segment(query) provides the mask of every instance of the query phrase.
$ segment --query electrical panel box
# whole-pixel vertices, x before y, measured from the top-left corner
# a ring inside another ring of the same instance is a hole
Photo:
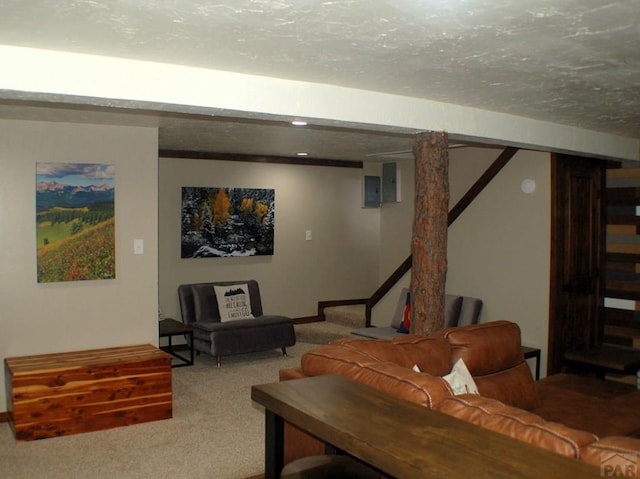
[[[381,189],[380,184],[381,184],[379,176],[374,176],[364,175],[364,207],[379,207],[381,202]]]
[[[391,203],[399,201],[398,194],[398,183],[396,163],[383,163],[382,168],[382,203]]]

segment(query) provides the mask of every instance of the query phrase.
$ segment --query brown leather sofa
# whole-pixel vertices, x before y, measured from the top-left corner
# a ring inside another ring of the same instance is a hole
[[[300,368],[281,370],[280,380],[327,374],[340,374],[407,400],[546,449],[602,467],[604,461],[640,457],[640,392],[634,386],[586,377],[561,374],[534,381],[521,349],[520,330],[517,324],[505,320],[462,327],[445,329],[430,336],[407,335],[390,340],[342,339],[314,349],[302,356]],[[285,436],[285,461],[323,452],[323,445],[287,424]],[[452,389],[443,378],[462,357],[477,386],[479,394],[453,395]],[[421,372],[411,369],[416,364]]]

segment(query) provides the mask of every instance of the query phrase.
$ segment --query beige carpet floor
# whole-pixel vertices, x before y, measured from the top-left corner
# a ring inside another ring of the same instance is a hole
[[[250,385],[277,382],[279,369],[298,366],[301,355],[317,345],[298,342],[296,346],[288,349],[288,356],[284,358],[278,350],[223,358],[222,368],[216,368],[214,358],[200,355],[193,367],[173,368],[173,418],[139,425],[36,441],[15,443],[8,423],[0,424],[0,479],[73,479],[78,478],[107,479],[179,478],[241,479],[261,474],[264,469],[264,410],[250,400]]]

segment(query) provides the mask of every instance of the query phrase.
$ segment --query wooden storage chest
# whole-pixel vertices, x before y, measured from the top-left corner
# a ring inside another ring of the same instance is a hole
[[[17,440],[33,440],[130,425],[172,417],[172,397],[171,356],[152,345],[132,346],[9,358],[5,359],[5,372],[7,407],[11,427]]]

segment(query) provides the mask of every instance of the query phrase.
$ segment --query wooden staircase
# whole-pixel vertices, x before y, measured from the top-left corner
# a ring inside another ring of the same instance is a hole
[[[361,328],[366,326],[367,321],[365,304],[351,304],[326,307],[323,309],[325,321],[298,324],[294,325],[297,340],[301,342],[316,344],[326,344],[336,339],[345,337],[349,337],[352,330]]]
[[[638,329],[619,326],[605,325],[604,330],[604,343],[613,344],[640,349],[640,332]]]

